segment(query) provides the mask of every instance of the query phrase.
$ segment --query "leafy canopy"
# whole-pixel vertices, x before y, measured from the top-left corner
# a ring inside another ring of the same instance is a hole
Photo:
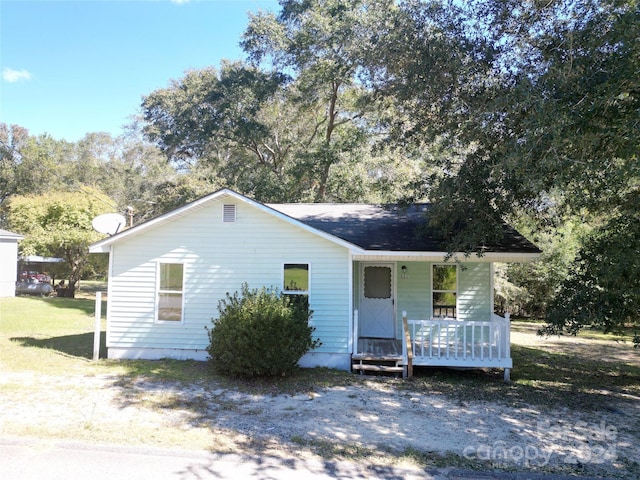
[[[96,216],[113,211],[112,200],[95,189],[85,188],[80,191],[72,192],[51,192],[40,195],[28,196],[13,196],[3,207],[5,217],[10,229],[25,236],[19,246],[21,255],[37,255],[64,258],[69,264],[71,271],[69,283],[72,288],[80,278],[89,258],[88,246],[104,236],[92,229],[92,221]]]

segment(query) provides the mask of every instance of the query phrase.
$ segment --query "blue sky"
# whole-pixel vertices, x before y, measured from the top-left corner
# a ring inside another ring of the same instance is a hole
[[[33,135],[48,134],[59,140],[78,141],[88,132],[106,132],[117,136],[138,112],[142,97],[157,89],[167,87],[171,79],[180,79],[186,70],[220,65],[222,59],[243,59],[244,55],[239,46],[240,37],[248,24],[248,11],[277,10],[279,5],[276,0],[30,0],[0,0],[0,122],[23,126]]]

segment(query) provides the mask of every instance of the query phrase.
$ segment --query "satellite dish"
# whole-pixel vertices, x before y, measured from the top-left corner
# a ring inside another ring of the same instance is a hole
[[[121,215],[116,213],[108,213],[97,216],[93,219],[92,224],[93,228],[98,232],[110,235],[116,234],[121,228],[125,226],[126,222],[125,218]]]

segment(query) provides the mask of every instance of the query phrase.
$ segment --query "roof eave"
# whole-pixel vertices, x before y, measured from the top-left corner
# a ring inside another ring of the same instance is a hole
[[[5,233],[0,234],[0,239],[5,240],[14,240],[19,241],[23,239],[24,239],[24,235],[17,234],[10,232],[6,232],[5,230]]]
[[[467,254],[463,252],[459,252],[451,253],[447,252],[425,251],[393,251],[367,250],[362,253],[354,253],[353,259],[362,261],[385,258],[391,261],[424,261],[441,262],[447,260],[455,260],[463,262],[490,262],[513,263],[529,263],[535,261],[540,258],[540,253],[520,252],[487,252],[483,254]]]

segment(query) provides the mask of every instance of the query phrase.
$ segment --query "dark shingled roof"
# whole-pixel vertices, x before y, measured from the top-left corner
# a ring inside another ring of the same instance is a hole
[[[269,204],[268,206],[313,228],[327,233],[367,250],[378,251],[439,252],[446,251],[446,246],[425,227],[430,204],[414,204],[403,206],[394,204],[382,205],[350,204]],[[505,224],[504,229],[505,235],[501,242],[486,247],[485,252],[506,253],[540,253],[540,250],[512,228]]]

